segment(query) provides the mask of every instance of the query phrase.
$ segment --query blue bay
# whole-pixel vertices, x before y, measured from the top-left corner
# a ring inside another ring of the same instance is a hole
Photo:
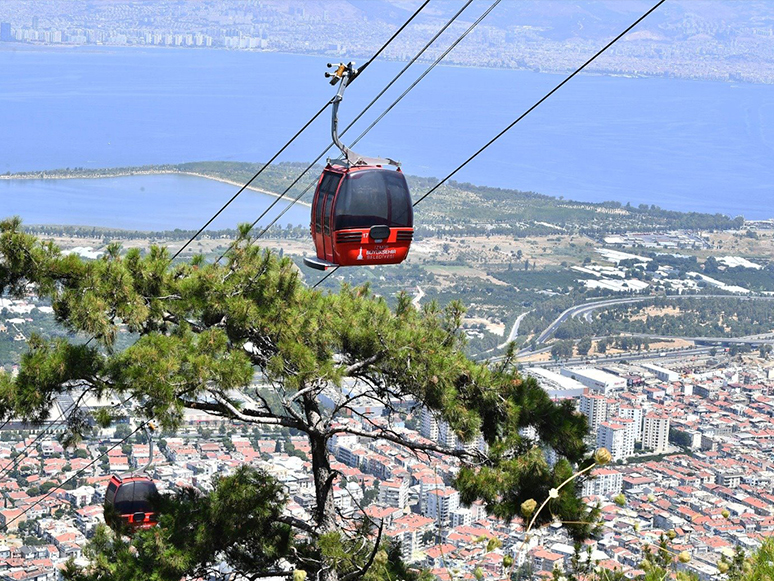
[[[327,58],[268,53],[189,49],[27,48],[12,51],[10,42],[0,53],[0,172],[76,167],[94,168],[207,160],[266,161],[333,93],[323,77]],[[665,208],[767,218],[774,215],[774,86],[584,75],[575,78],[459,174],[457,181],[534,191],[577,200],[657,204]],[[355,150],[401,159],[408,174],[443,177],[561,80],[560,75],[518,71],[439,66],[362,141]],[[378,61],[349,88],[340,116],[345,125],[403,65]],[[280,159],[303,162],[312,159],[329,143],[329,117],[325,114]],[[394,98],[427,65],[418,65],[388,93]],[[387,105],[379,103],[351,132],[355,136]],[[178,203],[194,208],[191,189],[180,188]],[[67,222],[80,224],[84,219],[73,211]],[[202,207],[200,221],[209,215]]]
[[[238,186],[202,178],[173,174],[161,174],[92,179],[0,180],[0,218],[19,214],[27,224],[83,225],[146,231],[181,230],[196,230],[211,216],[238,190]],[[269,195],[247,190],[212,223],[210,229],[234,228],[239,222],[253,222],[275,198]],[[295,205],[277,223],[281,225],[309,225],[309,207]],[[286,206],[283,199],[275,207],[278,214]],[[272,214],[260,224],[267,224],[276,214]]]

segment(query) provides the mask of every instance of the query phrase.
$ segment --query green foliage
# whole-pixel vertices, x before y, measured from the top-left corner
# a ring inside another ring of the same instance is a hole
[[[592,345],[592,341],[590,337],[585,337],[578,342],[577,347],[578,354],[582,356],[588,355],[591,349]]]
[[[588,334],[599,336],[623,333],[650,333],[669,336],[708,337],[739,337],[770,332],[774,329],[769,302],[752,300],[730,296],[728,297],[694,298],[688,297],[672,298],[660,297],[646,303],[615,305],[595,313],[593,324],[585,326]],[[637,317],[642,314],[643,309],[651,306],[658,308],[677,307],[681,310],[678,315],[647,315],[643,320]]]
[[[699,581],[698,575],[683,571],[677,571],[676,561],[679,559],[669,545],[669,540],[666,535],[661,534],[658,545],[652,548],[648,545],[645,546],[644,552],[644,558],[640,568],[646,572],[642,581],[662,581],[671,574],[676,575],[677,581]]]
[[[18,221],[0,222],[0,291],[21,292],[31,283],[52,306],[63,328],[94,340],[79,344],[63,339],[32,338],[16,378],[0,376],[0,408],[24,419],[43,418],[55,398],[78,387],[94,394],[133,400],[140,415],[157,420],[165,431],[177,428],[187,407],[236,420],[291,430],[309,439],[317,504],[313,509],[313,523],[294,523],[308,535],[312,546],[326,564],[320,578],[329,580],[363,565],[345,554],[351,546],[363,547],[362,539],[341,538],[331,491],[338,474],[331,468],[327,443],[336,433],[387,439],[408,449],[427,450],[426,446],[378,427],[366,433],[336,420],[353,412],[346,406],[329,411],[319,405],[322,392],[356,379],[363,383],[369,396],[390,407],[394,402],[414,400],[438,414],[464,443],[481,436],[488,445],[488,452],[435,446],[431,452],[458,458],[462,467],[456,482],[465,503],[482,498],[489,512],[507,520],[517,516],[522,503],[532,497],[540,503],[579,466],[587,466],[586,421],[569,402],[554,403],[533,379],[519,377],[512,353],[496,366],[474,362],[465,355],[466,339],[461,330],[464,307],[455,301],[442,308],[432,301],[417,310],[406,293],[396,295],[393,309],[386,299],[372,295],[369,288],[344,286],[336,293],[322,293],[302,285],[294,263],[258,247],[246,236],[228,253],[222,264],[170,263],[168,250],[153,246],[145,255],[134,249],[122,254],[115,245],[100,260],[84,261],[22,232]],[[130,544],[150,561],[163,559],[156,571],[176,573],[193,565],[179,554],[178,536],[164,537],[160,543],[142,532]],[[185,523],[192,543],[206,533],[199,524],[216,522],[206,512],[187,510],[199,501],[182,495],[164,509],[175,517],[158,534]],[[567,521],[594,520],[579,496],[579,483],[564,487],[537,524],[548,522],[554,514]],[[133,555],[127,546],[102,536],[92,558],[111,555],[99,570],[106,579],[112,565]],[[276,388],[271,398],[256,394],[257,406],[246,409],[233,393],[249,389],[256,372]],[[251,537],[256,551],[268,550],[265,562],[256,553],[239,566],[266,565],[276,554]],[[249,529],[212,528],[237,547]],[[572,535],[579,539],[591,533],[589,525],[567,525]],[[552,447],[560,459],[552,468],[547,465],[543,448]],[[123,328],[138,339],[124,349],[119,348]],[[520,434],[532,426],[540,439],[539,444]],[[233,516],[238,510],[229,508],[224,514]],[[186,556],[196,548],[184,545]]]
[[[730,559],[724,555],[718,565],[721,570],[726,569],[727,581],[768,581],[774,578],[774,538],[764,538],[760,548],[748,557],[741,547],[736,548],[733,555]]]
[[[378,499],[379,495],[379,487],[373,487],[365,490],[363,494],[361,505],[364,507],[368,506]]]
[[[205,497],[192,489],[181,490],[173,496],[156,498],[154,507],[161,515],[159,523],[155,528],[135,532],[131,539],[115,535],[105,527],[100,527],[84,552],[93,563],[83,570],[70,561],[65,569],[64,578],[69,581],[177,581],[186,576],[196,577],[204,576],[222,561],[238,572],[251,573],[277,570],[278,561],[289,556],[292,538],[289,526],[278,522],[285,499],[281,486],[266,474],[243,465],[231,476],[214,480],[214,490]]]
[[[669,434],[669,442],[680,446],[687,447],[691,445],[692,441],[692,437],[687,433],[677,428],[670,427]]]
[[[570,340],[559,340],[554,343],[551,348],[551,356],[555,359],[566,359],[572,357],[574,350],[574,342]]]

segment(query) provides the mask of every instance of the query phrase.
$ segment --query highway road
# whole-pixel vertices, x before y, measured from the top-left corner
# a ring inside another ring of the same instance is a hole
[[[515,321],[510,333],[507,338],[504,342],[497,346],[498,349],[502,349],[510,342],[516,339],[518,332],[519,327],[522,321],[532,310],[530,310],[519,315]]]
[[[657,296],[647,296],[645,297],[632,297],[617,299],[610,299],[580,304],[572,307],[563,312],[539,335],[536,341],[539,345],[544,343],[567,319],[583,315],[588,321],[593,311],[615,305],[641,302],[655,299]],[[748,296],[742,297],[731,295],[667,295],[660,298],[676,299],[695,298],[703,299],[710,298],[721,298],[732,299],[774,301],[774,297],[768,296]],[[729,340],[731,342],[746,343],[761,342],[742,338]],[[714,338],[697,338],[701,340]],[[769,339],[762,341],[769,343]],[[689,341],[693,338],[684,338]]]
[[[565,320],[584,314],[589,315],[595,310],[613,305],[640,302],[653,299],[655,297],[635,297],[637,298],[612,299],[573,306],[563,312],[540,334],[536,340],[538,344],[543,344],[556,330]]]
[[[693,347],[674,351],[670,351],[667,355],[663,357],[657,352],[633,353],[627,353],[596,357],[573,358],[559,361],[551,361],[528,363],[521,363],[521,367],[525,369],[537,366],[545,368],[552,367],[560,367],[585,364],[604,365],[616,362],[625,361],[653,360],[662,363],[679,358],[683,358],[691,356],[708,355],[712,349],[711,347]]]

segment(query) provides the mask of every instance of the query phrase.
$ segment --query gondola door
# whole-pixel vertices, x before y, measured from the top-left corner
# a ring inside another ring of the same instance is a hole
[[[331,214],[334,200],[342,177],[342,173],[326,170],[321,178],[314,204],[314,240],[318,258],[332,263],[333,257]]]
[[[312,217],[311,232],[317,257],[320,258],[324,257],[324,244],[322,230],[323,187],[323,185],[328,177],[328,173],[324,172],[320,177],[313,201],[312,210]]]

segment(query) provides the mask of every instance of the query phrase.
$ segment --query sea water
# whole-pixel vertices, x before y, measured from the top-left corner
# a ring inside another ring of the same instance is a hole
[[[3,42],[0,51],[0,173],[71,167],[93,168],[208,160],[265,161],[332,96],[334,90],[322,77],[328,57],[206,49],[28,47]],[[774,87],[763,85],[665,79],[578,75],[456,176],[457,181],[534,191],[581,201],[614,201],[653,204],[666,208],[763,218],[774,217]],[[441,66],[435,69],[359,143],[355,151],[400,159],[407,173],[442,178],[560,81],[564,76],[524,71]],[[347,91],[340,115],[343,127],[404,64],[376,61]],[[279,159],[310,162],[330,142],[330,119],[326,111]],[[349,142],[427,66],[417,63],[343,140]],[[0,188],[0,213],[7,214],[8,196],[19,196],[29,185]],[[59,221],[84,223],[80,206],[62,206]],[[169,195],[192,210],[200,205],[186,202],[192,194],[187,184]],[[134,205],[149,217],[158,197],[137,198]],[[58,191],[60,196],[74,195],[71,184]]]

